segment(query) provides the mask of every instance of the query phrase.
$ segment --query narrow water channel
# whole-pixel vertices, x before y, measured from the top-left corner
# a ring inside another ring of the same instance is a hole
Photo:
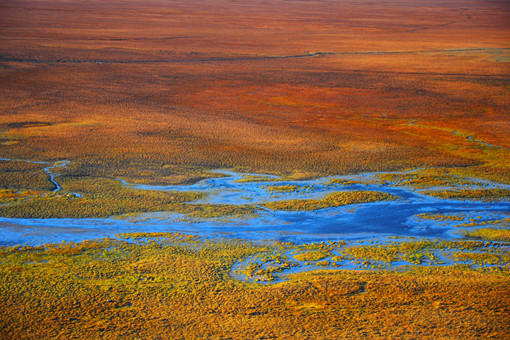
[[[489,203],[440,199],[428,196],[418,189],[399,185],[377,183],[374,179],[380,174],[375,173],[347,176],[330,177],[304,181],[288,181],[272,176],[253,174],[242,174],[229,171],[216,171],[220,177],[204,180],[192,185],[176,186],[158,186],[131,184],[122,181],[125,186],[136,189],[166,191],[194,191],[208,194],[200,203],[217,204],[245,204],[257,206],[266,202],[296,199],[313,199],[322,198],[330,193],[342,191],[365,190],[384,192],[396,196],[398,200],[366,203],[308,211],[275,211],[261,208],[256,215],[240,218],[227,218],[204,220],[190,219],[185,216],[169,212],[152,213],[96,219],[21,219],[0,217],[1,245],[24,244],[36,245],[49,242],[76,241],[114,236],[119,233],[134,232],[186,232],[208,237],[221,237],[257,240],[276,240],[303,243],[330,240],[365,240],[377,237],[418,237],[452,239],[461,237],[457,221],[425,220],[418,218],[421,214],[464,214],[467,218],[474,213],[490,220],[503,219],[510,216],[510,202]],[[59,161],[45,168],[56,191],[61,189],[53,169],[67,166],[69,161]],[[475,180],[470,187],[510,188],[506,185]],[[277,193],[270,188],[292,186],[296,189]],[[350,181],[346,186],[333,180]]]

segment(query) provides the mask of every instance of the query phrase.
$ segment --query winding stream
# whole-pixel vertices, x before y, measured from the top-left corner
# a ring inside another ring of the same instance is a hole
[[[37,164],[47,164],[50,166],[43,168],[44,172],[48,174],[49,178],[49,181],[56,187],[51,191],[54,192],[61,190],[61,187],[55,178],[59,174],[55,174],[52,169],[61,168],[66,168],[67,165],[70,164],[70,161],[65,160],[52,163],[51,162],[35,161],[30,160],[16,159],[0,158],[0,161],[13,162],[21,162]]]
[[[377,182],[378,173],[322,178],[305,181],[289,181],[273,176],[239,173],[217,170],[219,177],[201,181],[192,185],[176,186],[157,186],[133,184],[120,180],[125,186],[136,189],[166,191],[191,191],[207,193],[207,197],[197,203],[247,205],[260,206],[256,216],[214,219],[194,219],[171,212],[150,213],[95,219],[21,219],[0,217],[1,245],[24,244],[36,244],[65,241],[78,241],[103,237],[114,237],[117,233],[132,232],[183,232],[197,234],[206,237],[221,237],[257,240],[276,240],[300,243],[343,240],[365,240],[390,237],[420,237],[444,239],[452,239],[460,237],[459,221],[423,219],[418,216],[425,213],[465,216],[464,224],[472,220],[473,215],[481,215],[480,223],[510,217],[510,202],[504,201],[493,203],[439,199],[425,195],[422,190],[399,184]],[[359,204],[309,211],[275,211],[260,207],[261,203],[281,200],[322,198],[329,193],[355,190],[370,190],[384,192],[397,196],[398,200]],[[54,170],[69,165],[68,160],[54,163],[34,162],[40,164],[50,164],[45,169],[55,187],[54,191],[61,190]],[[474,179],[464,188],[510,188],[506,185]],[[295,191],[283,192],[271,191],[271,187],[287,186],[295,186]],[[347,185],[330,181],[335,179],[350,181]],[[255,178],[259,181],[248,181]]]

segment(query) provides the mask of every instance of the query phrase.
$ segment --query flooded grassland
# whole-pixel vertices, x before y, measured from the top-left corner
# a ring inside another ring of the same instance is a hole
[[[11,0],[0,3],[0,339],[418,339],[506,339],[510,337],[510,140],[509,115],[510,102],[508,1],[421,0],[409,1],[198,1],[49,1]]]
[[[66,168],[66,161],[40,167],[54,186],[51,190],[1,190],[1,216],[2,240],[0,270],[2,333],[8,337],[23,334],[28,338],[111,337],[214,338],[218,335],[235,338],[328,338],[365,336],[434,337],[483,336],[501,338],[508,333],[510,222],[509,185],[451,174],[443,169],[421,169],[405,172],[377,173],[299,180],[270,175],[250,174],[221,170],[213,171],[214,177],[188,185],[160,186],[130,183],[121,179],[73,177]],[[17,163],[26,161],[5,159],[1,162]]]

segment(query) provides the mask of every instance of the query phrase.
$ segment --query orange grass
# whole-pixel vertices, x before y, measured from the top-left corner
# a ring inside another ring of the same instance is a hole
[[[135,1],[51,1],[12,0],[0,2],[0,157],[72,162],[60,177],[70,188],[80,182],[92,185],[82,198],[72,198],[60,215],[84,216],[76,203],[83,200],[88,212],[101,215],[145,210],[172,203],[169,195],[121,192],[122,204],[105,207],[94,182],[104,183],[120,177],[136,183],[191,183],[212,176],[208,169],[222,168],[303,178],[374,171],[404,170],[417,167],[448,166],[452,174],[484,178],[510,183],[509,73],[508,60],[508,4],[504,1],[433,1],[391,2],[347,1]],[[48,249],[2,249],[0,261],[0,337],[8,339],[131,338],[328,338],[508,338],[510,310],[508,268],[475,271],[459,267],[420,269],[403,272],[318,272],[293,275],[290,281],[265,287],[235,282],[228,274],[234,262],[268,248],[247,243],[219,243],[183,245],[153,241],[137,245],[112,240],[96,243],[53,246]],[[1,161],[0,188],[32,192],[53,189],[40,166]],[[62,207],[61,198],[50,198],[53,210],[43,203],[15,212],[17,216],[54,212]],[[209,214],[206,205],[195,214]]]
[[[158,183],[189,183],[205,177],[207,169],[225,167],[257,172],[287,174],[302,172],[312,176],[406,169],[414,167],[479,165],[477,176],[508,179],[508,149],[492,149],[468,140],[466,136],[508,148],[508,63],[498,61],[508,43],[504,3],[447,3],[442,1],[382,4],[375,3],[315,1],[289,4],[285,1],[257,2],[152,2],[132,1],[127,3],[91,1],[84,5],[74,1],[50,3],[19,0],[2,4],[0,108],[2,114],[0,155],[45,160],[70,159],[77,175],[125,177],[131,181]],[[300,58],[272,58],[296,55]]]
[[[157,234],[159,241],[139,241],[138,245],[112,240],[34,248],[1,248],[2,259],[0,266],[0,333],[3,338],[37,338],[66,339],[75,337],[92,339],[107,338],[274,338],[370,338],[379,337],[402,338],[505,338],[509,331],[509,283],[508,268],[473,271],[462,267],[419,268],[402,272],[376,271],[319,271],[291,275],[289,281],[270,285],[244,284],[229,277],[230,268],[236,260],[263,251],[271,247],[242,242],[207,242],[191,237]]]

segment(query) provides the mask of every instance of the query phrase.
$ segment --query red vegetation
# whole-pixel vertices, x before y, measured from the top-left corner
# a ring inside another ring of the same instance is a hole
[[[39,159],[73,159],[77,175],[121,175],[161,181],[176,180],[184,166],[203,168],[236,167],[246,170],[289,173],[297,171],[319,174],[398,169],[423,166],[458,166],[487,163],[486,152],[465,135],[496,145],[509,147],[508,104],[508,7],[505,2],[433,1],[375,3],[316,1],[297,2],[277,1],[163,1],[53,2],[11,1],[0,4],[0,85],[2,118],[0,156]],[[508,161],[496,166],[508,169]]]

